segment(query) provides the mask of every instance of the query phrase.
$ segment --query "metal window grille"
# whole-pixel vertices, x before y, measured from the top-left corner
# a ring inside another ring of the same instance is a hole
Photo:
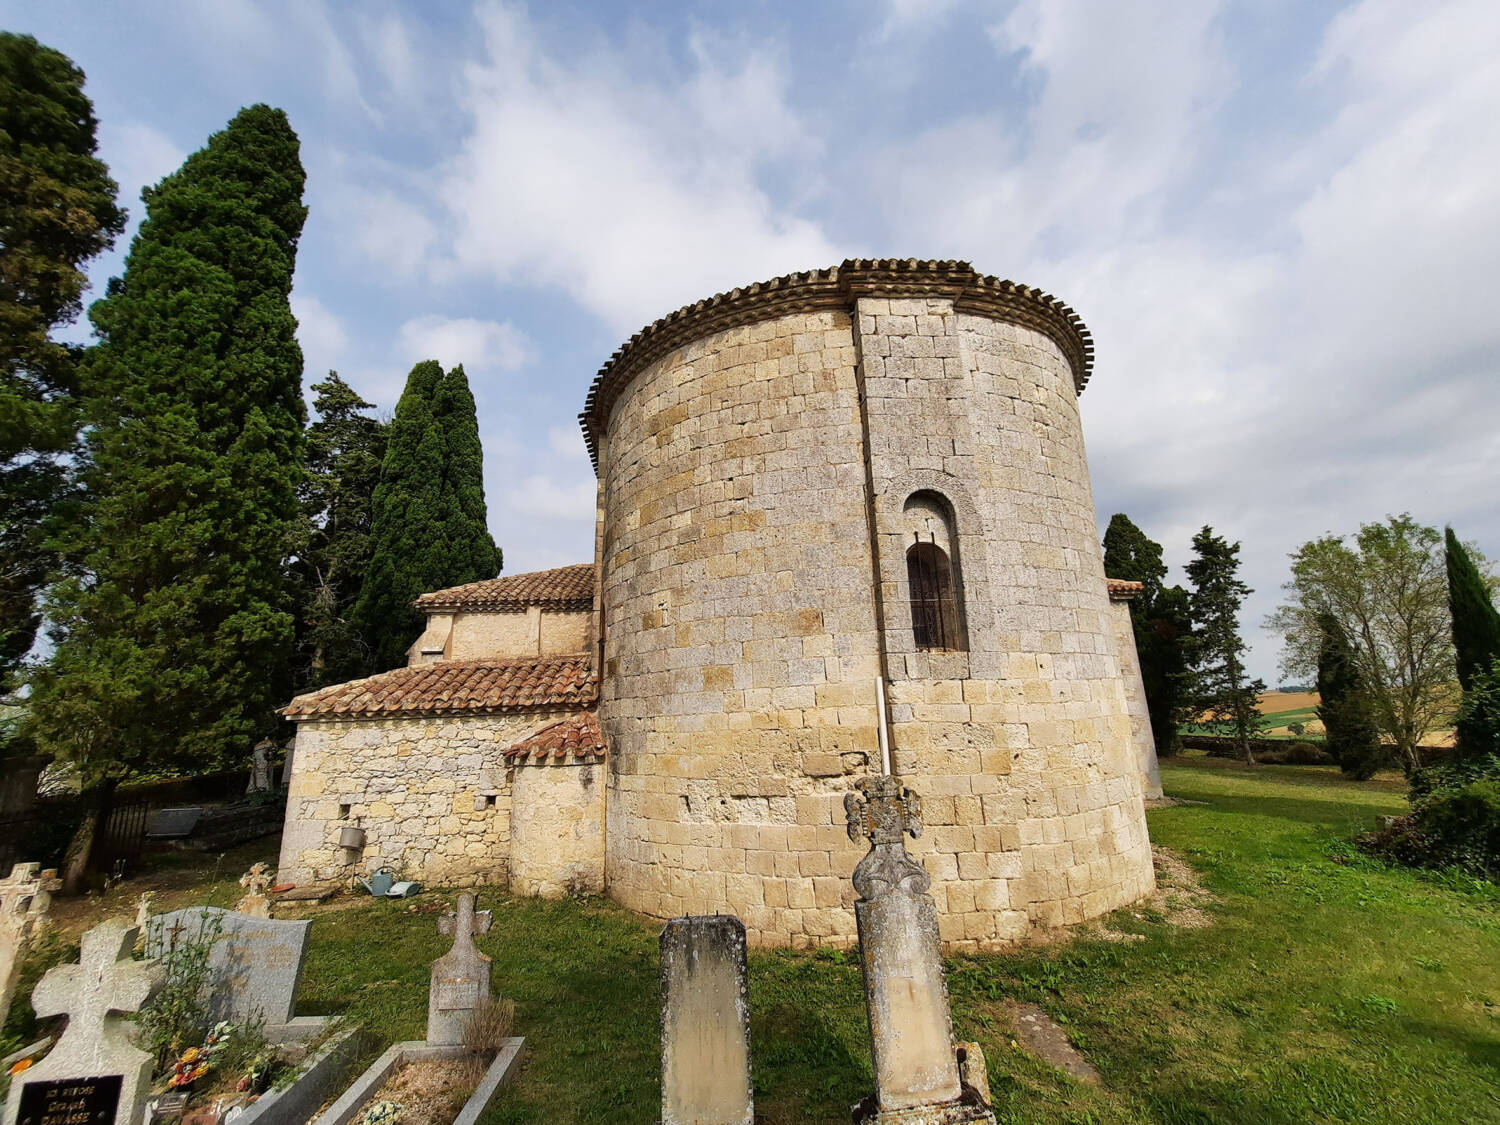
[[[914,640],[917,649],[957,649],[962,647],[959,631],[950,560],[945,552],[934,543],[917,541],[907,550],[907,561]]]

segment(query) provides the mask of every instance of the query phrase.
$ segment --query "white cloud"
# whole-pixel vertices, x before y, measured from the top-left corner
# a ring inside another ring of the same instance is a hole
[[[292,311],[298,322],[297,338],[303,352],[305,381],[309,383],[322,379],[328,370],[337,368],[349,342],[348,334],[339,318],[329,311],[317,297],[293,290],[290,300]]]
[[[487,59],[465,70],[465,101],[474,125],[439,192],[455,226],[453,251],[463,268],[504,281],[558,286],[623,334],[676,306],[723,288],[840,260],[841,254],[812,222],[781,211],[756,181],[760,168],[808,145],[785,98],[786,78],[776,57],[747,46],[727,65],[708,38],[694,44],[695,74],[685,83],[623,72],[616,55],[585,52],[563,59],[547,53],[523,12],[494,5],[480,10]],[[733,108],[716,104],[719,97],[733,98]]]
[[[181,165],[188,155],[159,129],[141,122],[103,123],[99,126],[99,149],[120,189],[119,198],[131,212],[132,218],[139,218],[143,208],[138,202],[141,188],[152,186]]]
[[[554,455],[565,458],[587,459],[587,448],[580,427],[575,425],[566,427],[560,426],[550,427],[548,431],[548,448]]]
[[[512,510],[525,515],[561,520],[594,520],[597,494],[595,480],[591,477],[561,482],[546,474],[534,474],[525,477],[505,491],[505,502]]]
[[[404,361],[412,363],[427,359],[437,359],[446,368],[462,363],[471,375],[487,371],[514,371],[526,365],[533,357],[533,349],[526,335],[509,322],[427,315],[406,321],[398,331],[397,347]]]
[[[1500,402],[1492,392],[1500,349],[1489,280],[1500,254],[1500,197],[1493,191],[1493,169],[1500,165],[1500,73],[1491,62],[1500,33],[1500,9],[1481,3],[1426,6],[1367,0],[1333,17],[1306,75],[1276,75],[1300,115],[1261,118],[1255,152],[1238,160],[1243,121],[1226,112],[1243,82],[1270,79],[1238,72],[1230,61],[1217,7],[1158,3],[1088,7],[1024,1],[991,31],[999,53],[1019,64],[1032,101],[943,120],[881,152],[872,165],[895,170],[885,214],[900,241],[1046,286],[1077,307],[1096,335],[1098,369],[1083,402],[1099,515],[1125,509],[1181,564],[1193,530],[1205,523],[1243,544],[1244,574],[1256,591],[1242,617],[1257,673],[1275,679],[1278,642],[1255,628],[1277,601],[1288,554],[1306,539],[1408,509],[1429,523],[1453,518],[1476,534],[1500,526],[1491,483],[1500,461]]]
[[[422,209],[387,190],[369,191],[352,187],[339,202],[348,204],[343,221],[351,231],[351,240],[371,261],[390,267],[397,275],[397,280],[412,280],[427,276],[435,271],[435,247],[438,237],[438,227]]]

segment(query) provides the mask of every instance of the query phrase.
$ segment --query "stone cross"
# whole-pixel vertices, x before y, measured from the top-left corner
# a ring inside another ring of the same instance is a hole
[[[935,903],[928,893],[930,878],[922,865],[905,852],[904,836],[919,837],[922,831],[920,798],[893,776],[862,778],[844,800],[849,838],[870,840],[870,850],[854,870],[852,881],[859,896],[855,908],[872,1043],[876,1094],[855,1107],[855,1121],[909,1125],[955,1125],[960,1122],[994,1122],[995,1118],[976,1090],[962,1083],[943,973]]]
[[[451,951],[433,962],[430,982],[429,1009],[426,1042],[430,1045],[462,1045],[470,1021],[476,1011],[492,1002],[491,958],[479,952],[473,941],[474,932],[487,932],[490,922],[489,911],[481,923],[475,911],[476,897],[472,892],[459,895],[456,912],[448,919],[439,919],[439,933],[452,933],[455,939]]]
[[[247,888],[247,893],[236,903],[235,910],[240,913],[267,919],[272,918],[272,905],[267,893],[274,877],[264,862],[256,862],[239,881],[241,886]]]
[[[0,1027],[2,1027],[15,989],[23,951],[29,937],[45,925],[52,893],[62,885],[54,869],[41,870],[37,863],[17,863],[7,878],[0,881]]]
[[[752,1125],[754,1118],[750,1065],[746,933],[742,920],[730,915],[675,917],[664,928],[660,937],[662,1076],[662,1125]]]
[[[164,983],[164,972],[157,962],[131,960],[138,931],[128,922],[116,919],[102,922],[83,934],[79,964],[52,967],[35,986],[31,1002],[40,1018],[67,1015],[67,1026],[54,1049],[13,1084],[6,1109],[5,1125],[16,1125],[24,1103],[42,1102],[40,1109],[28,1109],[28,1123],[37,1125],[57,1100],[85,1090],[105,1091],[114,1104],[113,1113],[106,1118],[100,1106],[89,1104],[90,1125],[140,1125],[152,1067],[152,1055],[129,1042],[130,1024],[121,1015],[138,1011]],[[37,1087],[29,1097],[25,1091]],[[30,1123],[34,1112],[38,1123]]]

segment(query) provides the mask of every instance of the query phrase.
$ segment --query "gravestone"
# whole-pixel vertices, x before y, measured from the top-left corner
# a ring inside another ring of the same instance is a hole
[[[677,917],[666,924],[660,937],[662,1076],[662,1125],[752,1125],[754,1117],[750,1069],[746,934],[741,919],[727,915]]]
[[[48,971],[34,988],[32,1003],[39,1017],[66,1015],[69,1019],[60,1041],[44,1059],[16,1077],[6,1106],[5,1125],[140,1125],[152,1067],[151,1054],[131,1044],[128,1033],[132,1026],[122,1015],[138,1011],[160,987],[165,976],[158,962],[131,960],[138,931],[125,920],[110,920],[93,927],[82,938],[79,964],[57,966]]]
[[[181,942],[209,939],[217,932],[209,957],[210,987],[210,1014],[213,1020],[243,1021],[264,1017],[267,1037],[274,1041],[293,1017],[296,992],[305,955],[311,922],[263,919],[214,907],[195,907],[151,916],[145,947],[149,956],[165,960]]]
[[[862,778],[844,801],[850,840],[869,839],[870,848],[851,878],[860,897],[854,902],[871,1035],[876,1094],[855,1108],[855,1120],[906,1125],[955,1125],[960,1122],[995,1122],[979,1091],[961,1082],[958,1048],[954,1041],[943,970],[935,903],[927,893],[931,880],[923,867],[905,851],[904,836],[920,837],[922,829],[920,798],[893,776]]]
[[[241,886],[246,888],[246,893],[235,905],[236,912],[260,918],[268,919],[272,918],[272,904],[267,892],[275,877],[264,862],[256,862],[239,881]]]
[[[477,915],[475,909],[476,897],[472,892],[459,895],[456,912],[438,921],[439,934],[453,934],[455,941],[449,952],[432,964],[426,1043],[430,1046],[462,1045],[470,1021],[475,1011],[491,1003],[491,958],[479,952],[473,941],[473,934],[487,932],[490,926],[490,911]]]
[[[44,926],[51,901],[51,892],[60,888],[61,882],[54,869],[41,870],[37,863],[19,863],[14,866],[10,875],[0,882],[0,1028],[4,1023],[14,992],[24,948],[29,937]]]
[[[191,835],[206,811],[203,807],[160,808],[152,813],[147,822],[145,833],[148,837],[165,839],[186,837]]]

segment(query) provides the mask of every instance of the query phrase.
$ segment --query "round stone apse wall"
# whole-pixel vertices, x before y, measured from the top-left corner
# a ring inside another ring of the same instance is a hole
[[[612,897],[654,917],[730,912],[741,916],[754,945],[851,944],[855,939],[850,873],[864,851],[846,837],[841,800],[858,776],[879,771],[875,677],[886,675],[893,767],[923,799],[926,833],[908,846],[931,872],[944,943],[955,949],[1003,948],[1034,929],[1078,922],[1131,902],[1153,889],[1151,857],[1082,440],[1077,393],[1088,374],[1088,334],[1066,306],[1026,288],[980,277],[962,263],[846,263],[837,269],[793,276],[688,307],[636,337],[601,372],[583,418],[602,481],[600,558],[604,639],[600,719],[610,744],[606,798],[606,877]]]

